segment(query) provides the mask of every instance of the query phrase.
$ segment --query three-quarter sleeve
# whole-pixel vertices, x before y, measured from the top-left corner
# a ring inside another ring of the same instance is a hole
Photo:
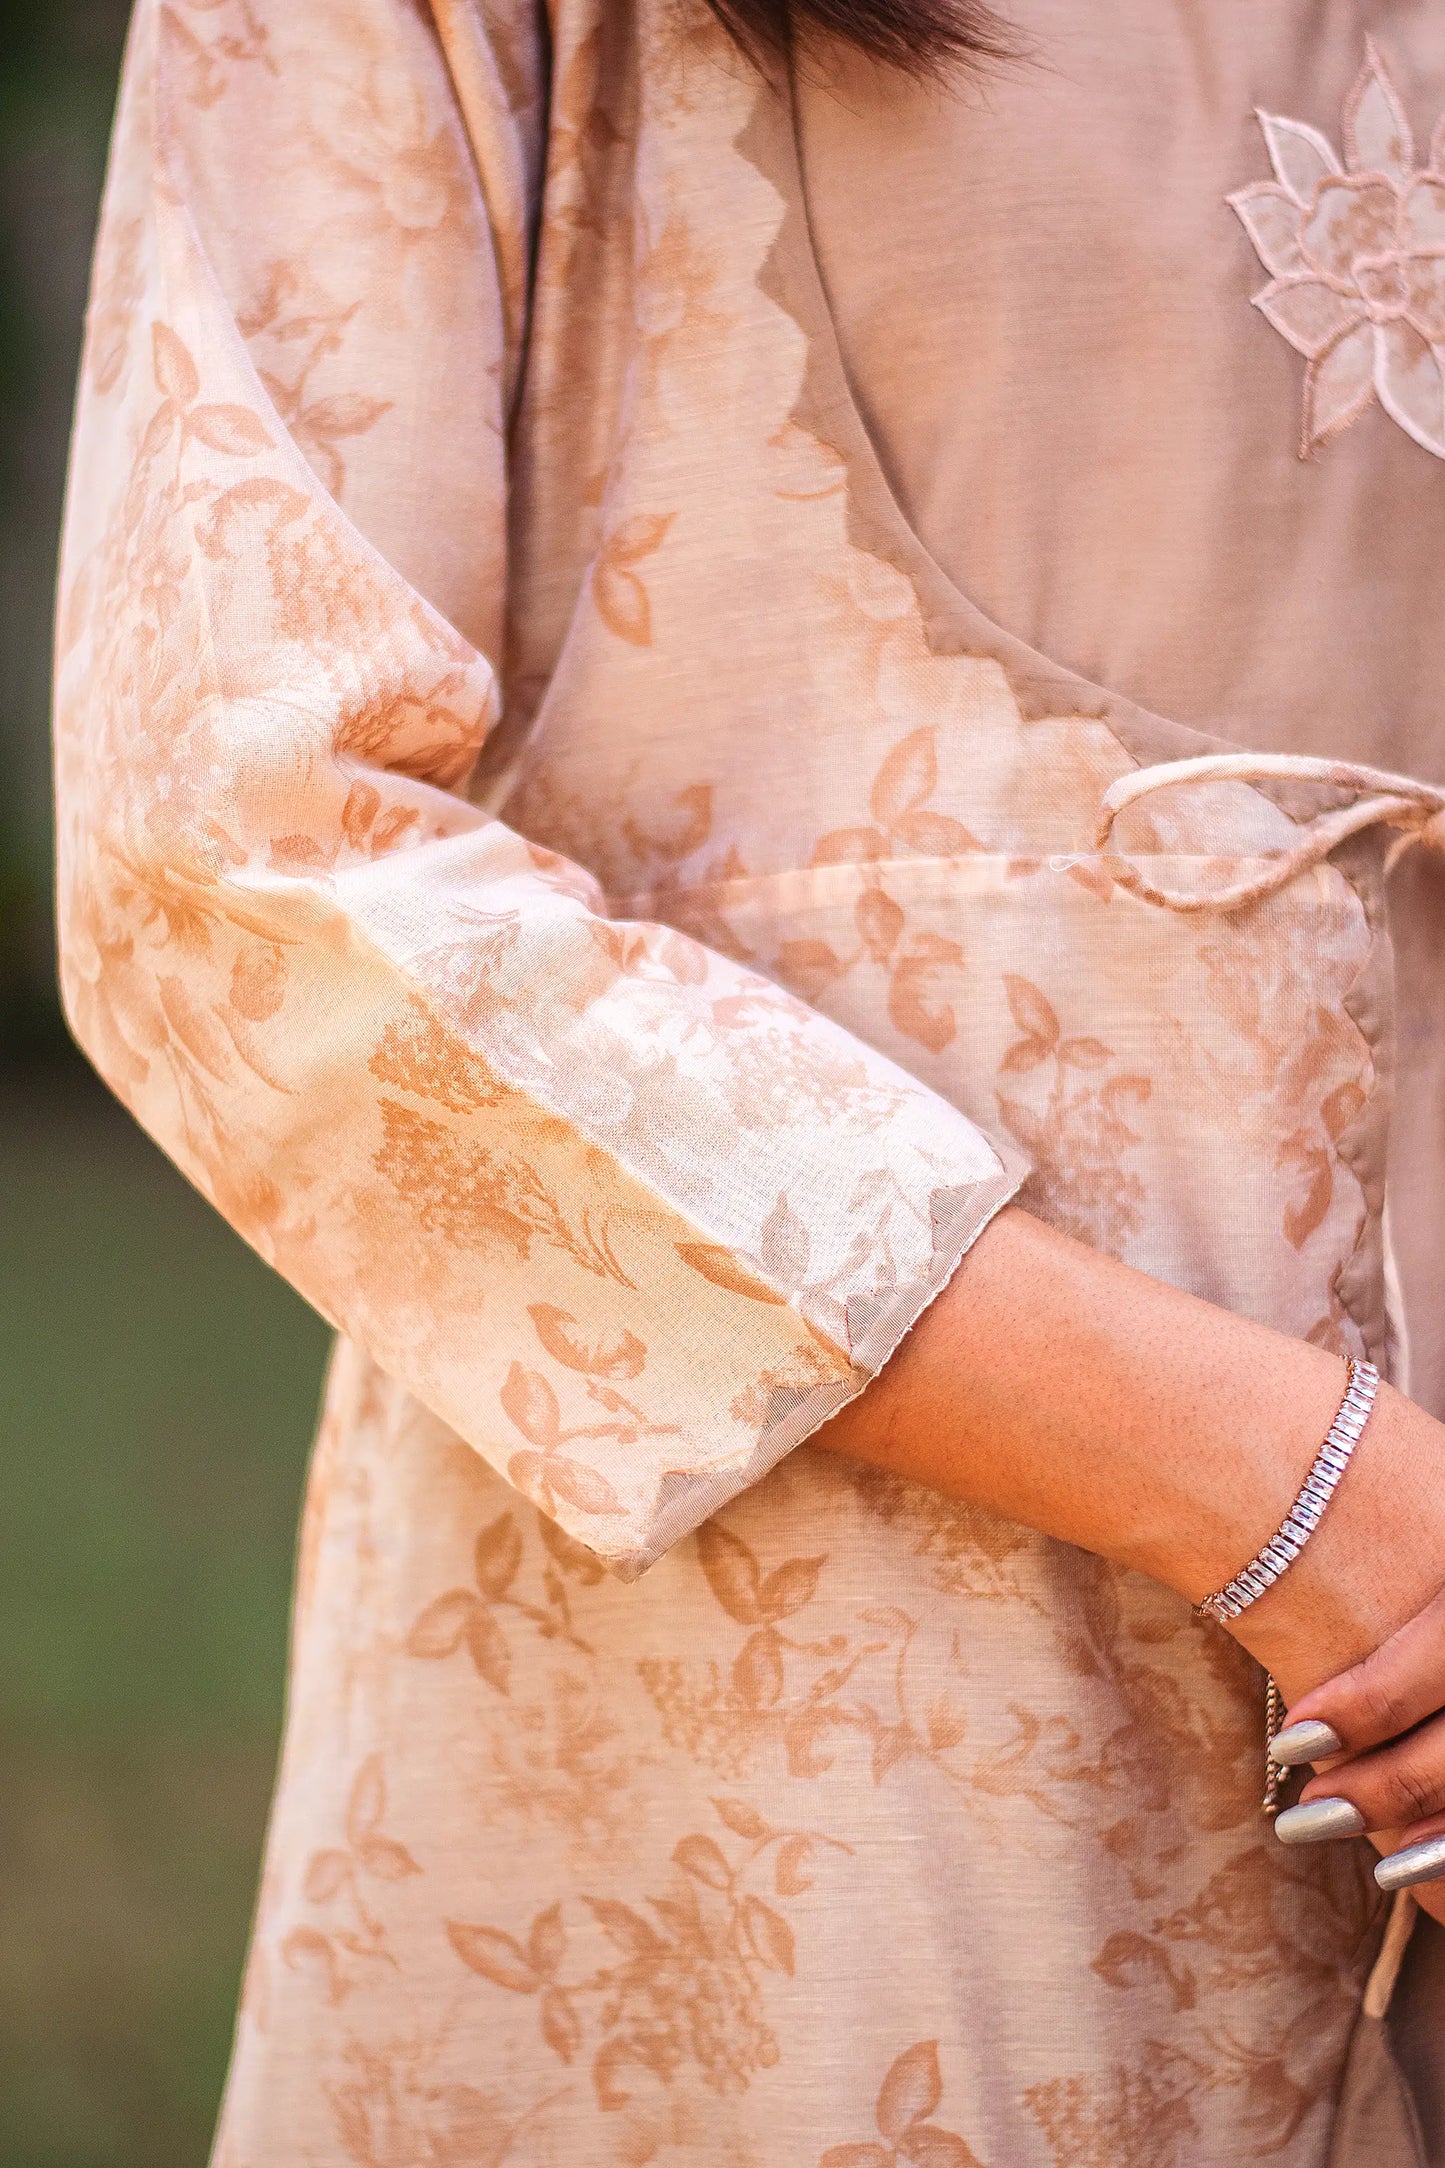
[[[62,986],[75,1035],[140,1121],[267,1260],[524,1493],[627,1576],[640,1570],[862,1390],[1020,1177],[988,1138],[917,1080],[768,981],[666,927],[609,918],[594,880],[468,802],[467,781],[500,709],[496,663],[506,581],[504,423],[526,264],[525,204],[495,200],[467,99],[490,94],[449,69],[433,24],[402,0],[262,0],[224,37],[210,14],[141,1],[133,31],[103,218],[70,483],[56,670]],[[495,97],[499,173],[526,176],[525,100]]]

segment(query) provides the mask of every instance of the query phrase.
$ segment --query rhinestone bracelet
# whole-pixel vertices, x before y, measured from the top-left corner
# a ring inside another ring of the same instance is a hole
[[[1350,1360],[1345,1394],[1324,1442],[1294,1502],[1278,1530],[1247,1565],[1225,1587],[1205,1598],[1196,1609],[1225,1625],[1233,1621],[1277,1581],[1302,1550],[1325,1511],[1364,1428],[1374,1402],[1380,1375],[1371,1362]]]

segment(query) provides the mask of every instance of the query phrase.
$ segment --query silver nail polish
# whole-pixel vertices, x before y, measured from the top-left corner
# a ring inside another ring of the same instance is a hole
[[[1289,1808],[1277,1816],[1274,1826],[1277,1838],[1284,1844],[1302,1844],[1356,1836],[1364,1832],[1366,1825],[1364,1817],[1352,1803],[1342,1798],[1326,1798]]]
[[[1343,1743],[1331,1725],[1319,1720],[1304,1720],[1284,1728],[1271,1741],[1268,1750],[1270,1758],[1280,1767],[1292,1767],[1325,1759],[1343,1751]]]
[[[1376,1882],[1383,1891],[1391,1892],[1407,1888],[1445,1876],[1445,1835],[1417,1843],[1379,1861],[1374,1870]]]

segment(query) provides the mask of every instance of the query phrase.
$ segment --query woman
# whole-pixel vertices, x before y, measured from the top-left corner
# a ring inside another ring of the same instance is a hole
[[[902,0],[712,19],[697,0],[564,0],[551,22],[511,0],[141,0],[108,189],[72,481],[60,626],[59,771],[65,995],[81,1043],[157,1139],[341,1332],[305,1517],[287,1742],[218,2158],[252,2164],[1122,2164],[1407,2162],[1428,2157],[1382,2021],[1388,2004],[1429,2122],[1430,1947],[1376,1889],[1366,1841],[1281,1845],[1261,1812],[1266,1665],[1289,1701],[1382,1645],[1445,1580],[1445,1342],[1439,1330],[1441,796],[1349,764],[1438,778],[1445,236],[1445,54],[1433,5],[1021,1],[1009,23]],[[1366,1354],[1389,1372],[1332,1504],[1288,1571],[1224,1627],[1195,1615],[1279,1525]],[[1430,1726],[1418,1769],[1380,1756],[1314,1782],[1388,1853],[1445,1799]]]

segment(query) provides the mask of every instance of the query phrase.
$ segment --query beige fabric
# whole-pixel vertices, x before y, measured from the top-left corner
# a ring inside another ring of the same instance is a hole
[[[1350,2055],[1331,2168],[1414,2168],[1425,2159],[1421,2132],[1410,2100],[1401,2085],[1398,2069],[1390,2052],[1385,2028],[1379,2019],[1366,2016],[1360,2020]]]
[[[92,368],[68,541],[73,577],[61,630],[69,1003],[78,1028],[157,1136],[319,1306],[569,1527],[632,1573],[760,1473],[864,1383],[1015,1181],[989,1143],[941,1099],[753,973],[658,926],[607,922],[594,877],[515,836],[456,796],[495,715],[498,632],[502,324],[475,187],[427,33],[398,27],[359,85],[328,91],[325,17],[304,18],[286,68],[337,103],[341,164],[287,258],[246,177],[257,146],[209,75],[198,92],[172,39],[148,74],[156,23],[142,10],[102,280],[135,284]],[[675,513],[624,526],[592,585],[601,620],[625,644],[640,644],[652,604],[641,574]],[[304,206],[325,159],[284,105],[267,121],[272,185]],[[445,342],[446,368],[418,364],[417,315]],[[393,554],[383,562],[318,485],[318,475]],[[264,88],[277,64],[268,40],[237,86]],[[479,566],[455,560],[463,536],[487,533]],[[430,605],[447,602],[483,652]]]
[[[853,389],[905,512],[952,576],[1026,642],[1204,728],[1262,750],[1331,755],[1445,777],[1445,622],[1439,568],[1445,535],[1445,403],[1437,365],[1420,410],[1369,384],[1373,351],[1400,327],[1390,306],[1364,331],[1366,391],[1348,365],[1366,284],[1394,249],[1430,283],[1421,319],[1445,352],[1438,284],[1445,260],[1445,14],[1433,6],[1212,3],[1204,15],[1143,0],[1084,8],[1074,0],[1019,0],[1009,14],[1033,45],[1031,62],[972,98],[938,97],[838,52],[799,83],[799,127],[814,236]],[[1402,1041],[1390,1149],[1392,1234],[1410,1359],[1395,1374],[1425,1406],[1445,1415],[1445,1322],[1438,1233],[1445,1220],[1445,976],[1445,866],[1419,851],[1399,864],[1390,891]],[[1412,1967],[1395,2014],[1414,2084],[1430,2103],[1445,2085],[1445,2010],[1438,1975]],[[1382,2160],[1388,2141],[1356,2134],[1339,2142]]]
[[[225,2168],[617,2164],[1173,2168],[1266,2155],[1298,2168],[1327,2164],[1381,1913],[1362,1847],[1285,1853],[1258,1817],[1260,1681],[1231,1643],[1154,1585],[799,1443],[876,1368],[1031,1161],[1032,1207],[1101,1247],[1283,1329],[1389,1359],[1381,1236],[1391,985],[1374,830],[1246,912],[1181,913],[1147,898],[1259,872],[1339,790],[1217,781],[1150,797],[1098,848],[1099,800],[1137,765],[1208,750],[1208,741],[1058,667],[974,608],[899,514],[849,391],[808,237],[790,101],[743,70],[699,9],[566,2],[545,41],[538,22],[449,0],[429,21],[400,0],[141,1],[107,203],[71,494],[60,633],[61,906],[69,1013],[115,1088],[252,1241],[343,1327],[305,1515],[287,1741],[219,2155]]]
[[[1445,1929],[1423,1914],[1416,1919],[1391,2009],[1391,2029],[1396,2038],[1400,2059],[1410,2077],[1424,2140],[1424,2153],[1432,2168],[1445,2158],[1445,2015]]]
[[[831,89],[804,80],[799,119],[817,246],[855,388],[909,517],[955,580],[1000,623],[1056,660],[1198,728],[1275,750],[1336,754],[1445,781],[1445,619],[1433,570],[1445,552],[1445,398],[1432,457],[1379,404],[1300,457],[1306,363],[1251,300],[1271,282],[1229,197],[1276,179],[1258,109],[1314,127],[1343,166],[1349,109],[1370,36],[1414,126],[1414,164],[1427,168],[1445,104],[1445,14],[1417,0],[1212,0],[1202,9],[1143,0],[1011,0],[1008,15],[1032,41],[1034,60],[968,97],[941,97],[834,58]],[[1434,246],[1439,191],[1423,190]]]
[[[1021,640],[1163,713],[1262,750],[1334,755],[1444,781],[1445,394],[1436,364],[1414,440],[1361,379],[1343,367],[1336,408],[1313,400],[1303,347],[1348,358],[1361,305],[1352,265],[1381,266],[1399,247],[1445,356],[1445,12],[1410,0],[1212,0],[1204,11],[1143,1],[1014,0],[1007,12],[1031,45],[1030,62],[965,97],[911,87],[840,52],[801,80],[798,116],[814,234],[853,389],[906,515],[957,584]],[[1416,1398],[1445,1415],[1445,1304],[1441,1304],[1438,1230],[1445,1221],[1445,978],[1445,869],[1419,855],[1397,875],[1393,926],[1403,987],[1394,1220]],[[1275,328],[1319,320],[1322,295],[1333,307],[1317,341]],[[1302,201],[1286,202],[1270,148]],[[1397,321],[1384,305],[1378,334],[1393,336]]]

